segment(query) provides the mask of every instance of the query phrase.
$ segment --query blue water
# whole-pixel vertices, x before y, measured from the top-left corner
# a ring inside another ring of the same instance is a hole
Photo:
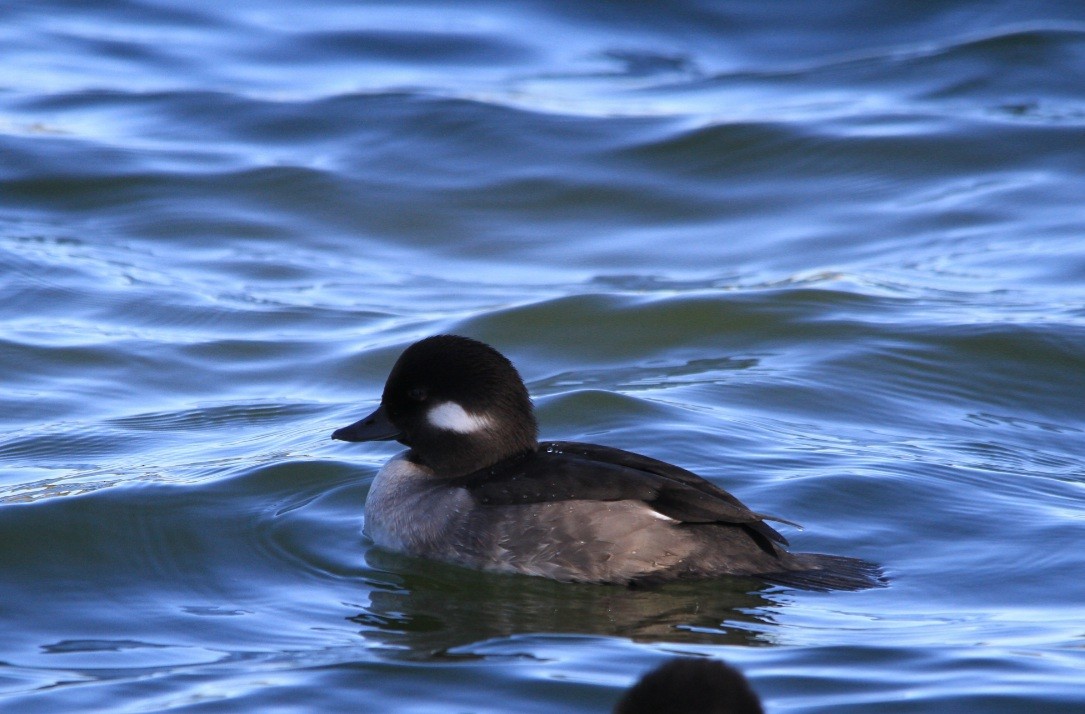
[[[0,710],[16,712],[144,711],[605,712],[640,674],[680,653],[725,659],[745,672],[771,712],[1079,712],[1085,710],[1085,20],[1080,2],[487,3],[211,2],[204,0],[74,0],[0,5],[0,678]],[[759,509],[803,523],[785,532],[796,548],[882,562],[891,586],[858,593],[812,593],[729,579],[634,590],[477,573],[380,552],[361,537],[362,505],[374,472],[398,447],[331,442],[329,433],[372,409],[392,361],[409,342],[440,331],[466,334],[494,344],[517,364],[534,396],[544,436],[625,447],[693,469]]]

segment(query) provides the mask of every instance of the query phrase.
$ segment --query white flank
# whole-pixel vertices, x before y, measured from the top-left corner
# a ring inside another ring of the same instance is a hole
[[[483,430],[491,427],[491,421],[487,416],[468,413],[462,406],[454,402],[445,402],[429,410],[427,417],[430,424],[440,429],[466,434]]]
[[[657,519],[672,523],[678,523],[679,521],[656,511],[650,507],[646,507],[648,514]]]

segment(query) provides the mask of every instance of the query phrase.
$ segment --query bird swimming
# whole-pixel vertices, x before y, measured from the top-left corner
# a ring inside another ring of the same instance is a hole
[[[376,545],[390,550],[488,571],[534,575],[561,581],[634,585],[692,578],[751,575],[773,583],[814,590],[863,589],[884,584],[879,566],[853,557],[787,551],[788,540],[765,521],[794,523],[751,510],[727,491],[683,468],[639,454],[607,446],[568,441],[538,441],[537,424],[528,391],[513,364],[497,350],[475,339],[439,334],[414,343],[401,354],[387,378],[379,406],[372,414],[331,434],[333,439],[358,442],[395,439],[409,448],[386,463],[377,473],[366,500],[364,532]]]
[[[720,660],[689,657],[680,657],[671,660],[642,676],[640,680],[626,692],[613,709],[613,714],[765,714],[760,699],[740,671]]]

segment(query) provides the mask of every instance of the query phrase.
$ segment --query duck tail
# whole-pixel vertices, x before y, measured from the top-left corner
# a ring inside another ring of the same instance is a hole
[[[813,591],[829,591],[836,590],[855,591],[888,586],[888,581],[879,565],[858,558],[812,553],[798,553],[793,555],[794,560],[788,564],[788,569],[784,571],[759,574],[759,577],[771,583]]]

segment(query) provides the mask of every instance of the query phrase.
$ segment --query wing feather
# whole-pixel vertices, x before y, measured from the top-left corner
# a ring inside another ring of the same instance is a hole
[[[456,480],[484,505],[506,505],[568,500],[594,500],[603,501],[640,500],[659,513],[682,523],[728,523],[742,525],[765,539],[786,545],[788,540],[763,521],[768,519],[796,525],[782,519],[752,511],[731,494],[691,472],[671,464],[627,451],[585,443],[557,441],[541,443],[536,451],[521,455]]]

